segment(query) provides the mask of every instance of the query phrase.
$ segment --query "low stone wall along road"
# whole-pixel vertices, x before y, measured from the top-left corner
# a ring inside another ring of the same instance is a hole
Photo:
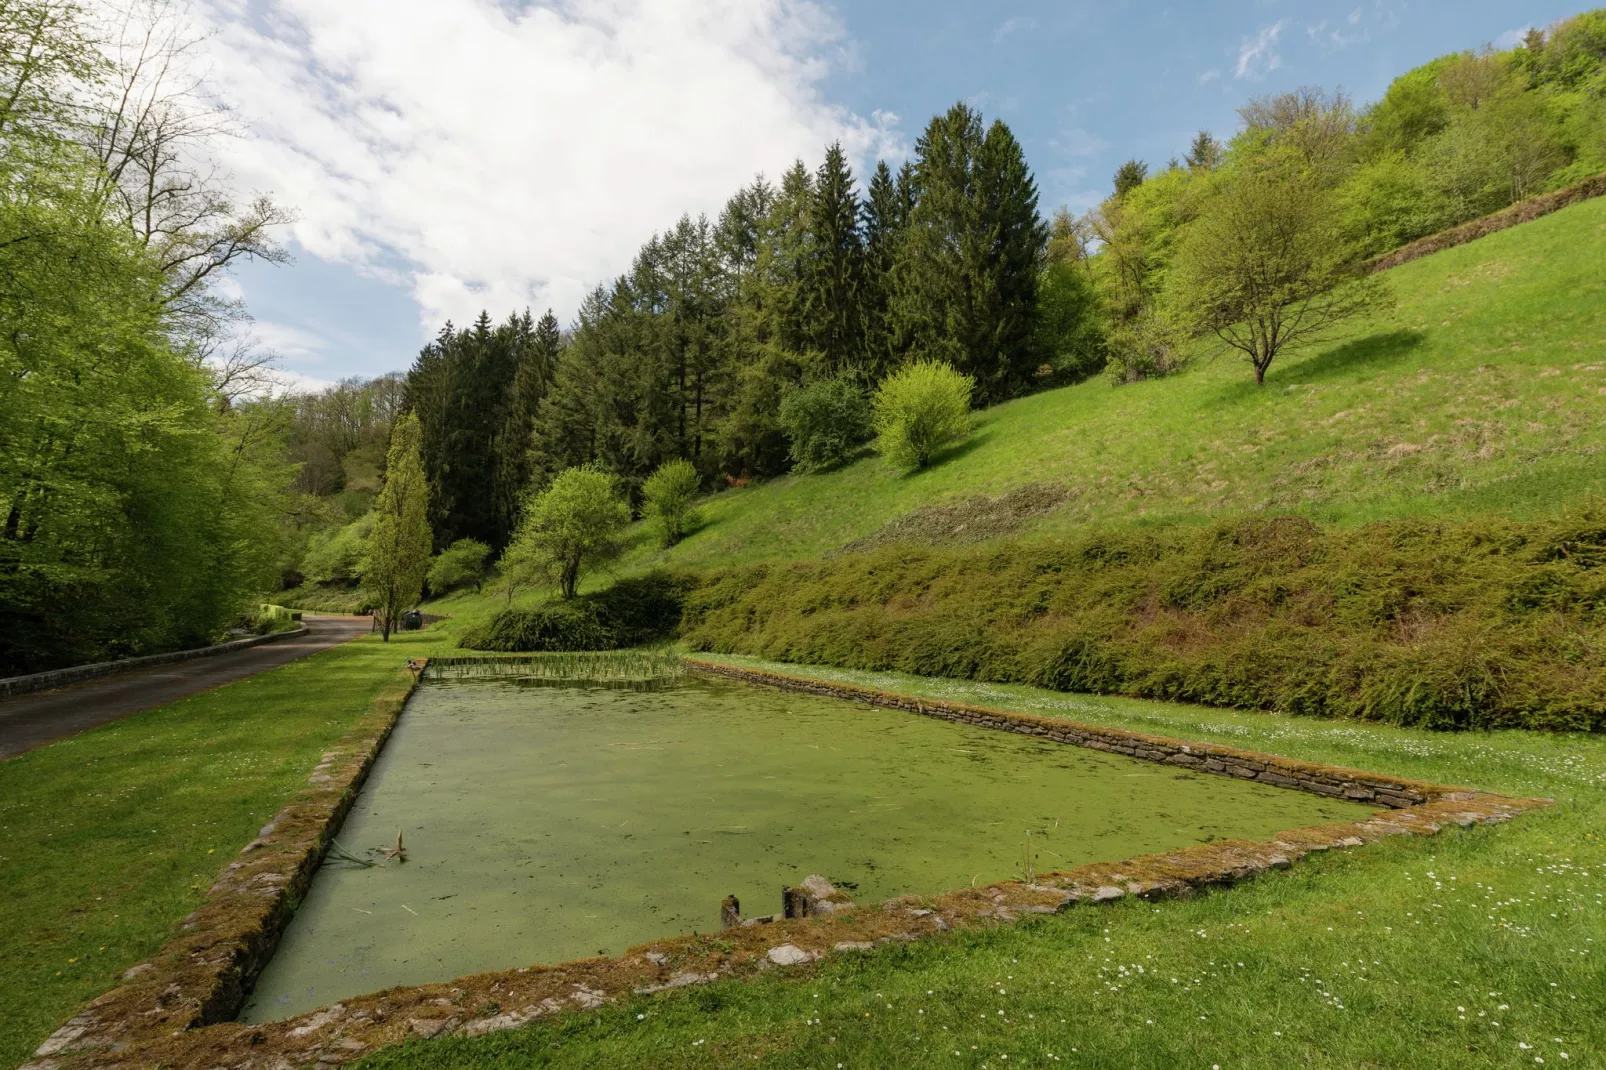
[[[305,634],[240,650],[105,677],[54,690],[21,695],[0,700],[0,759],[9,758],[60,738],[277,667],[368,633],[372,624],[368,617],[307,616]]]

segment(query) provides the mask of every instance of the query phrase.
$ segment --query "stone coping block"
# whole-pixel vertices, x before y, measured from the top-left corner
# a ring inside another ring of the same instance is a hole
[[[149,960],[126,971],[123,985],[99,996],[43,1043],[23,1070],[153,1067],[319,1070],[353,1061],[384,1046],[442,1035],[478,1036],[630,998],[772,970],[806,970],[820,960],[958,930],[990,927],[1071,908],[1093,909],[1128,898],[1183,897],[1291,866],[1306,855],[1408,835],[1507,821],[1550,800],[1522,799],[1071,722],[912,697],[686,658],[693,671],[886,706],[1212,772],[1375,803],[1381,809],[1368,819],[1285,831],[1265,842],[1227,841],[1038,875],[1032,883],[1011,880],[922,898],[910,896],[821,915],[648,942],[623,954],[477,974],[441,983],[388,989],[277,1022],[250,1024],[231,1021],[272,951],[428,661],[414,659],[346,737],[323,757],[304,789],[221,874],[203,906],[182,921],[177,935]]]
[[[71,667],[22,676],[0,678],[0,698],[53,689],[88,680],[140,669],[216,655],[306,634],[308,626],[304,622],[293,629],[262,636],[255,636],[205,647]]]

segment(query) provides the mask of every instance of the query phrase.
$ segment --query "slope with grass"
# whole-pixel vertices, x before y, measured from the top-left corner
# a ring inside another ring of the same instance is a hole
[[[641,526],[621,567],[628,571],[660,565],[700,567],[823,556],[920,507],[1039,483],[1064,484],[1070,497],[1055,510],[1025,522],[1023,536],[1060,536],[1088,524],[1191,522],[1254,511],[1297,512],[1320,523],[1346,525],[1402,515],[1453,514],[1544,515],[1606,487],[1606,288],[1606,199],[1596,199],[1387,272],[1399,299],[1395,312],[1363,326],[1348,342],[1280,358],[1259,390],[1241,362],[1205,351],[1188,371],[1172,378],[1120,387],[1100,379],[1006,403],[980,413],[977,434],[928,471],[904,476],[873,455],[833,473],[797,476],[717,494],[703,504],[703,526],[671,550],[660,550]]]

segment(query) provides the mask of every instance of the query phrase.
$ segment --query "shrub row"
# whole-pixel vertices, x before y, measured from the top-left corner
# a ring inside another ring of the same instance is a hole
[[[484,624],[466,629],[459,638],[461,648],[501,652],[608,650],[671,640],[680,622],[684,595],[696,583],[692,577],[659,571],[645,576],[623,579],[604,590],[579,596],[571,601],[554,601],[533,609],[510,609],[497,613]]]
[[[1606,195],[1606,174],[1602,174],[1553,192],[1534,196],[1500,211],[1416,240],[1370,260],[1366,266],[1368,273],[1383,271],[1536,219],[1585,200]]]
[[[693,648],[806,663],[982,680],[1441,728],[1519,727],[1598,730],[1606,726],[1606,509],[1597,506],[1568,518],[1528,523],[1487,520],[1386,522],[1355,530],[1325,532],[1300,518],[1253,519],[1199,528],[1105,532],[1064,543],[947,550],[893,546],[818,562],[733,568],[710,574],[687,597],[681,632]]]

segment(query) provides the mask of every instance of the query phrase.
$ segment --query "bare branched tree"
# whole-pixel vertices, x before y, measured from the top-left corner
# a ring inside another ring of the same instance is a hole
[[[110,72],[100,82],[85,123],[85,140],[103,167],[102,202],[151,253],[165,278],[164,299],[176,335],[201,351],[227,334],[219,326],[245,318],[240,304],[221,295],[214,285],[232,265],[243,260],[287,261],[288,255],[275,236],[276,228],[291,221],[292,215],[261,193],[243,198],[231,185],[230,176],[211,160],[210,146],[243,133],[234,116],[205,91],[200,53],[206,39],[195,31],[186,6],[175,0],[134,0],[104,27],[103,47],[110,60]]]

